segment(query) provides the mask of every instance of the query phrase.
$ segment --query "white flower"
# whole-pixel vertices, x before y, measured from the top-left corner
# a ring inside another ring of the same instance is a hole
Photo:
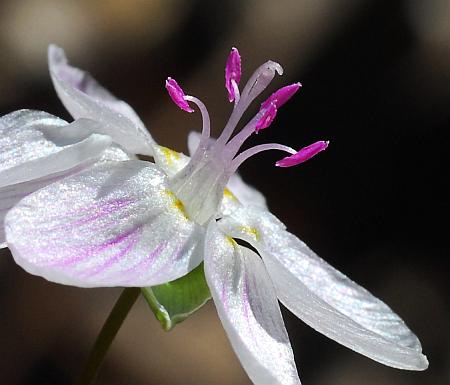
[[[235,109],[217,142],[209,138],[209,116],[203,103],[195,97],[187,96],[173,79],[167,79],[166,87],[175,103],[188,113],[193,111],[189,103],[196,104],[203,116],[202,136],[190,135],[191,158],[156,144],[128,105],[115,99],[84,72],[69,66],[62,50],[50,47],[50,70],[59,96],[74,118],[100,121],[95,133],[105,134],[129,153],[153,155],[156,164],[137,160],[103,162],[47,186],[27,196],[8,212],[5,220],[6,238],[15,260],[27,271],[55,282],[84,287],[113,286],[152,286],[181,277],[204,261],[205,275],[220,317],[233,347],[254,384],[300,384],[290,344],[281,315],[277,298],[291,311],[315,329],[346,346],[377,361],[397,368],[422,370],[429,366],[418,339],[389,307],[322,260],[268,211],[261,193],[244,184],[235,172],[241,163],[258,152],[271,149],[286,151],[291,155],[276,163],[283,168],[303,162],[327,147],[328,142],[320,141],[299,151],[277,144],[263,144],[239,153],[242,143],[252,134],[269,126],[279,109],[301,86],[297,83],[283,88],[273,94],[262,104],[259,113],[232,138],[236,125],[249,105],[282,70],[279,64],[269,61],[256,70],[241,93],[239,89],[241,60],[237,50],[233,49],[226,65],[226,89]],[[235,239],[247,241],[259,254],[237,243]]]

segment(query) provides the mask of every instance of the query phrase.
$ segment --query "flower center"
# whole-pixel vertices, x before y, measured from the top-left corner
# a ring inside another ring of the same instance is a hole
[[[270,150],[280,150],[290,154],[275,164],[280,167],[289,167],[306,161],[328,146],[328,142],[320,141],[297,151],[287,146],[275,143],[261,144],[246,150],[238,154],[243,143],[253,134],[270,126],[276,116],[278,109],[292,97],[301,86],[299,82],[284,87],[275,92],[265,101],[261,105],[259,112],[232,138],[236,127],[249,105],[266,89],[277,73],[282,76],[283,70],[278,63],[271,61],[266,62],[257,69],[250,78],[240,94],[239,83],[241,76],[241,60],[238,50],[233,48],[227,60],[225,72],[225,86],[228,92],[229,101],[234,103],[234,107],[226,126],[217,141],[210,139],[210,120],[208,112],[204,104],[195,97],[186,95],[176,81],[169,77],[166,82],[166,88],[173,101],[183,110],[190,113],[194,111],[190,106],[188,102],[194,103],[199,109],[202,115],[203,125],[202,134],[198,147],[186,167],[170,179],[171,187],[176,195],[183,203],[190,218],[201,224],[205,223],[212,217],[217,215],[218,208],[223,197],[223,193],[229,178],[245,160],[260,152]]]

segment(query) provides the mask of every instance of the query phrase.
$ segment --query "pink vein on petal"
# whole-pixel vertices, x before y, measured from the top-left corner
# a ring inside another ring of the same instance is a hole
[[[62,221],[50,227],[46,222],[45,230],[46,234],[46,238],[54,240],[60,237],[58,230],[74,230],[80,226],[94,221],[99,218],[106,217],[126,207],[135,202],[135,200],[128,198],[121,198],[112,200],[104,202],[96,202],[88,206],[79,208],[59,215],[53,215],[50,219],[50,221]],[[100,224],[98,222],[93,230],[97,232],[102,229],[111,225],[107,222]],[[41,227],[37,226],[33,229],[29,229],[29,232],[32,232],[42,234],[44,229]],[[95,210],[95,212],[85,217],[79,217]],[[117,221],[112,225],[117,226]]]
[[[122,199],[117,199],[105,202],[103,202],[99,205],[95,205],[91,206],[91,209],[98,209],[92,215],[79,219],[72,223],[71,226],[79,226],[93,221],[104,216],[111,214],[127,206],[134,201],[128,198],[120,198]],[[88,211],[87,207],[84,211]]]
[[[162,272],[168,270],[166,269],[170,266],[168,265],[172,265],[180,258],[182,247],[184,246],[180,245],[177,249],[171,256],[153,275],[154,278],[159,277]]]
[[[166,247],[168,242],[164,241],[165,242],[160,243],[157,247],[138,263],[121,274],[130,275],[129,279],[124,282],[127,283],[133,279],[142,272],[145,272]]]
[[[99,218],[106,217],[111,214],[125,208],[134,202],[134,200],[130,198],[121,198],[103,202],[96,202],[86,207],[82,207],[64,214],[57,216],[53,216],[51,220],[59,220],[73,217],[77,217],[79,218],[71,221],[61,223],[54,226],[45,228],[47,232],[53,232],[60,229],[65,230],[74,229],[79,226],[92,222]],[[79,217],[91,211],[96,211],[86,217]],[[98,230],[99,226],[94,229]],[[40,229],[36,229],[37,232]]]
[[[243,281],[242,297],[243,307],[243,311],[245,320],[249,330],[248,337],[249,335],[255,347],[259,346],[257,339],[254,334],[253,327],[251,323],[250,316],[251,308],[250,310],[249,290],[248,277],[246,272],[244,270]]]
[[[126,240],[137,231],[138,228],[135,228],[130,231],[120,234],[114,238],[106,241],[98,245],[88,246],[83,248],[80,254],[66,258],[65,259],[47,263],[44,265],[49,266],[60,267],[65,268],[69,267],[75,263],[82,261],[92,256],[102,252],[110,247],[121,243]],[[55,247],[54,249],[56,250],[59,248]]]
[[[138,227],[125,236],[121,235],[121,240],[116,243],[120,243],[124,240],[131,238],[124,248],[114,255],[108,259],[102,264],[93,268],[83,272],[81,275],[85,277],[90,277],[94,276],[103,272],[119,261],[133,249],[139,239],[138,234]]]

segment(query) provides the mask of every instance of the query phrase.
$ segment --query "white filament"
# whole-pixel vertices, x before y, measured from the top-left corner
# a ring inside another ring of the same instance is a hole
[[[269,143],[267,144],[263,144],[255,146],[246,150],[241,153],[235,158],[233,160],[230,165],[229,171],[234,173],[243,162],[252,156],[256,154],[264,151],[273,150],[278,150],[286,152],[292,154],[292,155],[297,153],[297,151],[288,146],[280,144],[274,143]]]

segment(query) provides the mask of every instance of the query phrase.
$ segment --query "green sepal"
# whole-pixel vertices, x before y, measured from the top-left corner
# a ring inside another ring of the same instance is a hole
[[[211,298],[211,296],[204,274],[203,262],[188,274],[176,280],[163,284],[151,287],[141,288],[142,293],[151,309],[161,324],[164,330],[169,331],[177,324],[183,321],[200,308]]]

